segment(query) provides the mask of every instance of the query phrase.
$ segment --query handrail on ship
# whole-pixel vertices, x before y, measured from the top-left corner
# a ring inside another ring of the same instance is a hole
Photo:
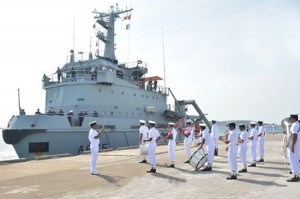
[[[53,73],[49,75],[44,75],[43,80],[45,82],[44,86],[54,85],[57,84],[69,82],[94,82],[98,81],[96,76],[92,76],[93,74],[90,69],[83,69],[81,70],[74,70],[75,74],[76,74],[74,79],[73,80],[71,72],[70,70],[66,71],[61,71],[62,73],[60,82],[58,81],[58,77],[57,73]],[[138,86],[140,89],[147,90],[160,93],[167,95],[169,95],[169,90],[168,88],[163,86],[157,85],[155,89],[153,86],[150,89],[149,86],[145,84],[143,80],[129,80],[127,81],[131,83],[134,85]],[[99,67],[97,71],[107,71],[111,72],[116,76],[117,76],[116,71],[111,69],[108,69],[104,67],[100,68]]]

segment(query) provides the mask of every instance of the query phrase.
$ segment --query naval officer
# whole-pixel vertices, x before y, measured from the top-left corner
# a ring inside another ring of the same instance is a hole
[[[237,150],[238,138],[238,134],[235,128],[236,128],[236,124],[233,122],[229,123],[228,122],[229,134],[227,140],[223,139],[224,143],[228,144],[228,161],[231,171],[231,175],[226,178],[228,180],[232,180],[237,179]]]
[[[206,125],[203,123],[201,123],[200,126],[200,131],[201,129],[200,136],[201,138],[202,136],[202,141],[199,148],[201,149],[202,148],[204,144],[206,144],[207,158],[207,163],[208,163],[206,168],[202,169],[202,171],[211,171],[212,169],[212,165],[214,157],[215,144],[213,139],[210,135],[207,129],[206,130]]]
[[[190,119],[186,121],[187,126],[184,131],[183,134],[185,136],[184,141],[184,147],[186,158],[187,160],[183,163],[189,163],[190,161],[191,155],[192,155],[191,151],[190,147],[191,149],[192,140],[194,136],[194,127],[192,125],[192,119],[191,121]]]
[[[148,151],[149,159],[151,167],[152,168],[148,171],[146,172],[151,173],[156,173],[156,159],[155,155],[156,145],[157,147],[156,140],[157,142],[160,138],[160,135],[158,131],[155,127],[156,122],[152,121],[148,121],[148,125],[150,130],[149,131],[149,139],[145,139],[144,142],[148,142]]]
[[[266,133],[266,129],[263,124],[263,121],[258,121],[258,127],[259,125],[258,132],[258,144],[259,148],[260,160],[259,158],[258,162],[264,162],[264,141]]]
[[[246,130],[246,126],[244,124],[240,124],[239,127],[240,132],[238,143],[239,141],[239,157],[243,167],[241,168],[243,169],[239,170],[239,173],[246,172],[247,172],[247,159],[246,155],[247,149],[248,133]]]
[[[219,130],[215,120],[212,120],[211,135],[211,136],[213,139],[215,145],[214,154],[214,155],[218,156],[218,142],[217,144],[219,135]]]
[[[171,122],[169,123],[170,129],[166,136],[166,139],[169,139],[168,146],[168,154],[170,162],[170,163],[169,167],[174,168],[175,166],[176,157],[175,154],[176,141],[177,133],[176,129],[174,127],[175,125],[176,124]]]
[[[293,176],[286,181],[288,182],[297,182],[300,180],[299,175],[299,159],[298,155],[300,144],[300,126],[298,120],[298,115],[294,114],[291,114],[289,119],[291,124],[290,131],[291,135],[289,144],[288,149],[288,153],[290,164],[291,169],[292,173]]]
[[[104,130],[104,125],[101,130],[102,131],[97,132],[96,130],[97,126],[96,121],[94,121],[90,123],[89,124],[91,128],[89,132],[89,136],[88,137],[90,142],[91,160],[90,167],[90,171],[92,175],[98,175],[99,173],[96,169],[96,164],[98,156],[99,147],[100,141],[100,137],[103,133],[105,129]]]
[[[147,163],[147,156],[143,150],[144,149],[147,147],[146,144],[145,142],[144,144],[144,140],[147,139],[149,129],[148,128],[145,124],[146,122],[143,120],[138,121],[140,122],[140,126],[139,130],[140,136],[139,142],[140,140],[140,150],[142,157],[143,155],[143,160],[140,162],[138,163]]]
[[[256,167],[256,151],[257,139],[257,135],[256,122],[250,122],[250,126],[251,130],[250,131],[250,135],[248,139],[250,140],[250,151],[252,162],[249,166],[250,167]]]

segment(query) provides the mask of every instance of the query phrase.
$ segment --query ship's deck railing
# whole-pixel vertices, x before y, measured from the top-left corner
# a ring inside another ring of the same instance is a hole
[[[135,62],[131,62],[121,63],[117,64],[120,65],[118,66],[123,65],[127,68],[133,68],[131,69],[138,68],[143,68],[147,69],[147,64],[148,63],[144,62],[139,63],[139,61]]]
[[[96,73],[97,71],[94,72],[90,70],[86,69],[82,70],[75,70],[73,71],[75,75],[76,76],[72,76],[72,72],[70,71],[61,71],[61,73],[60,82],[58,79],[58,75],[57,73],[53,73],[49,75],[44,75],[43,80],[44,86],[48,86],[62,83],[71,82],[96,82],[97,78],[97,74]],[[126,81],[128,81],[133,84],[137,86],[141,89],[166,94],[164,95],[169,95],[169,91],[168,88],[159,85],[153,86],[155,85],[144,84],[146,83],[142,80],[136,80],[130,79]],[[108,71],[112,73],[113,73],[113,75],[118,77],[115,70],[104,68],[98,68],[98,71]]]
[[[99,56],[101,54],[103,54],[103,51],[97,50],[96,51],[86,52],[82,52],[82,51],[75,54],[75,53],[73,54],[74,58],[74,62],[82,61],[87,60],[89,60],[91,55],[89,54],[92,54],[92,58]],[[67,59],[66,62],[67,63],[71,63],[71,56],[73,55],[69,55],[65,58]]]

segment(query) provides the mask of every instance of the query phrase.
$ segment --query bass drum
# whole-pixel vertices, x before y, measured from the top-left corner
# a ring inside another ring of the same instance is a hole
[[[196,151],[195,151],[193,155],[191,156],[189,164],[194,168],[196,169],[194,170],[199,170],[207,161],[207,155],[203,149],[202,147],[200,150],[200,148]]]

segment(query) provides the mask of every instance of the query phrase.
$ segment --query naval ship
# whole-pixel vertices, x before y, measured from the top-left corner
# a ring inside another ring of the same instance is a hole
[[[68,58],[68,62],[51,75],[43,75],[42,82],[43,88],[46,92],[44,114],[39,111],[32,115],[27,115],[24,109],[19,108],[19,114],[12,116],[6,129],[3,130],[2,135],[5,142],[13,146],[19,158],[35,159],[37,157],[58,154],[65,154],[78,155],[89,149],[88,133],[90,128],[89,123],[96,120],[99,128],[105,125],[105,131],[101,138],[100,149],[115,149],[121,147],[139,146],[139,119],[157,121],[157,128],[161,130],[166,128],[168,122],[189,119],[201,119],[211,128],[210,123],[194,100],[177,100],[171,89],[160,85],[161,78],[157,76],[147,77],[148,69],[147,64],[140,60],[133,63],[122,63],[115,57],[115,21],[130,13],[133,9],[122,10],[115,6],[111,6],[109,12],[92,11],[97,26],[95,38],[104,43],[104,53],[100,55],[99,51],[75,54],[72,49]],[[192,105],[199,115],[193,116],[187,115],[187,105]],[[174,100],[174,106],[171,111],[171,106],[167,104],[167,99],[170,95]],[[178,140],[183,140],[179,135]]]

